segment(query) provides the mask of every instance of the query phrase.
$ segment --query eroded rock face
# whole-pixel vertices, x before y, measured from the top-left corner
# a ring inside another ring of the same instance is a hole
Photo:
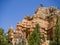
[[[51,36],[53,35],[53,31],[52,30],[56,22],[56,15],[60,15],[60,11],[54,7],[49,7],[48,9],[47,7],[40,7],[36,10],[36,12],[33,14],[33,16],[31,17],[30,16],[27,16],[23,19],[22,22],[18,22],[16,27],[16,31],[12,33],[14,34],[13,36],[14,38],[12,40],[14,40],[15,38],[14,36],[15,34],[19,34],[22,37],[21,39],[24,37],[25,40],[29,39],[29,37],[34,29],[36,24],[38,23],[40,27],[39,31],[43,33],[45,38],[46,38],[46,41],[47,39],[50,40],[50,39],[48,39],[49,34]],[[9,30],[11,30],[9,29]],[[19,41],[19,40],[17,39]],[[11,32],[11,31],[10,31]],[[51,37],[52,38],[52,37]],[[14,41],[13,42],[14,42]]]

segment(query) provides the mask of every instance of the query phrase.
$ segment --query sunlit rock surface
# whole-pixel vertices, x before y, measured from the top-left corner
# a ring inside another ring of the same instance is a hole
[[[25,42],[26,40],[25,44],[26,42],[26,45],[28,45],[27,39],[28,41],[29,37],[34,29],[36,24],[38,23],[40,27],[39,31],[44,34],[44,36],[46,40],[50,40],[49,37],[50,35],[52,40],[53,31],[52,31],[54,26],[56,22],[56,15],[59,15],[60,17],[60,10],[56,9],[58,8],[52,7],[43,7],[41,6],[37,8],[37,9],[33,15],[34,16],[27,16],[21,21],[23,22],[18,22],[16,28],[15,32],[14,30],[11,26],[9,29],[8,34],[10,34],[10,38],[13,40],[11,40],[13,44],[14,45],[15,45],[16,42],[17,44],[23,40],[23,38]],[[42,45],[49,45],[49,41],[46,41],[45,43],[44,41]]]

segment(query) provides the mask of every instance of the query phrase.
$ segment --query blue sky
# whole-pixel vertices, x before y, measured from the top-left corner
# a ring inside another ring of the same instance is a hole
[[[15,30],[17,22],[21,22],[25,16],[25,15],[29,15],[32,16],[36,10],[39,5],[40,7],[40,4],[42,4],[47,7],[54,6],[58,8],[59,10],[60,8],[60,0],[0,0],[0,28],[2,28],[6,31],[4,32],[7,32],[9,27],[12,26],[13,26]]]

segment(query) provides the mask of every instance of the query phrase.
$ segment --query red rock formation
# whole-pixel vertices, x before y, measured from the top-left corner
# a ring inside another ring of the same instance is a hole
[[[17,34],[17,33],[23,37],[24,36],[26,40],[28,39],[34,29],[36,24],[38,23],[40,27],[39,31],[43,33],[45,38],[46,38],[46,41],[47,39],[50,40],[49,37],[50,35],[52,40],[53,31],[52,30],[55,24],[56,20],[56,16],[54,16],[60,14],[59,11],[60,13],[59,9],[58,11],[55,7],[46,8],[48,7],[39,7],[35,13],[32,17],[28,16],[25,17],[22,21],[23,22],[18,22],[17,24],[15,33]],[[9,30],[11,31],[8,31],[12,33],[13,32],[14,33],[10,28]],[[11,36],[12,36],[12,35],[11,34]],[[13,37],[14,37],[14,36],[13,35]]]

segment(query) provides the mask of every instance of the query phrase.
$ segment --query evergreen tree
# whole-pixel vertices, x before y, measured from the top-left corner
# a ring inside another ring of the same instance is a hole
[[[0,45],[4,44],[1,42],[3,42],[4,34],[4,29],[0,28]]]
[[[38,45],[40,42],[40,40],[37,32],[35,31],[37,30],[34,30],[31,35],[28,42],[29,42],[29,45]]]
[[[0,28],[0,45],[13,45],[10,43],[8,43],[7,36],[4,32],[4,29],[2,28]]]
[[[39,27],[39,24],[36,24],[36,26],[29,39],[28,43],[29,42],[29,45],[40,45],[42,43],[42,40],[44,40],[44,36],[43,35],[41,35],[41,33],[39,32],[39,28],[41,28]],[[43,39],[41,40],[41,39]],[[42,37],[41,37],[42,36]]]
[[[38,23],[37,23],[35,28],[41,41],[42,42],[40,43],[45,42],[44,34],[38,30],[40,30],[40,27]]]
[[[60,31],[58,22],[59,18],[57,15],[56,18],[57,18],[55,27],[53,31],[54,32],[53,35],[53,41],[50,41],[50,45],[60,45]]]
[[[37,22],[35,29],[37,32],[38,34],[39,32],[40,27],[38,23]]]

